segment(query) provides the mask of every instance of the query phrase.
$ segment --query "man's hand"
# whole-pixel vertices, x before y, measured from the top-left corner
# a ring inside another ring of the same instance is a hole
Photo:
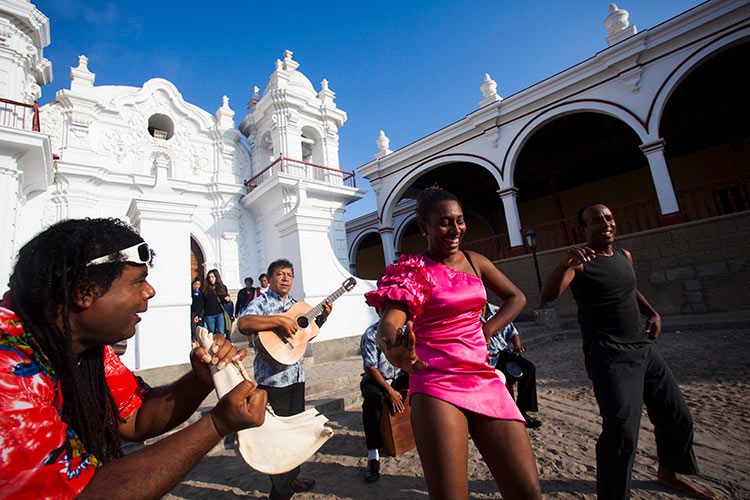
[[[387,338],[382,338],[383,342],[384,352],[389,361],[395,366],[408,373],[413,373],[429,366],[419,359],[415,350],[415,336],[412,329],[412,321],[407,321],[401,334],[397,335],[396,339],[393,343]]]
[[[587,246],[580,246],[578,247],[573,247],[568,249],[563,256],[561,262],[562,267],[567,268],[574,267],[593,260],[597,256],[594,250]]]
[[[392,414],[400,413],[404,411],[405,409],[403,402],[403,398],[402,394],[391,387],[388,391],[389,402]]]
[[[518,346],[511,349],[511,352],[517,355],[519,355],[524,352],[526,351],[526,347],[522,345]]]
[[[296,322],[292,319],[286,316],[282,315],[274,315],[274,319],[277,319],[280,324],[272,329],[279,334],[291,338],[298,331],[298,326]]]
[[[247,428],[260,426],[264,423],[267,401],[267,393],[263,390],[257,388],[257,383],[244,380],[222,398],[210,412],[211,417],[218,434],[222,436]]]
[[[332,310],[332,304],[330,301],[326,301],[323,305],[324,309],[322,313],[316,318],[316,324],[320,327],[325,323]]]
[[[211,389],[213,388],[213,381],[210,370],[210,365],[215,365],[222,369],[232,362],[244,359],[247,354],[247,349],[238,350],[234,345],[222,335],[215,335],[213,344],[208,351],[201,347],[197,347],[190,353],[190,359],[193,371],[203,385]]]
[[[646,331],[649,338],[655,340],[660,336],[661,332],[661,319],[658,313],[655,312],[649,316],[646,321]]]

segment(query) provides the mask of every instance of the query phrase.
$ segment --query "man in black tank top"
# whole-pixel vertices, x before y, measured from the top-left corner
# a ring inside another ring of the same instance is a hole
[[[596,203],[583,208],[578,215],[578,222],[584,229],[587,245],[568,249],[557,267],[547,279],[542,290],[542,301],[555,301],[569,285],[577,304],[587,371],[592,383],[602,419],[602,431],[597,442],[597,495],[599,499],[628,499],[630,495],[631,475],[637,446],[642,404],[646,404],[649,417],[654,426],[659,464],[658,479],[662,484],[701,499],[718,499],[713,490],[678,475],[699,473],[693,450],[693,422],[688,408],[670,369],[649,340],[657,338],[661,332],[661,317],[637,289],[632,257],[629,251],[613,246],[616,224],[610,209],[602,204]],[[641,328],[640,315],[646,316],[646,328]]]

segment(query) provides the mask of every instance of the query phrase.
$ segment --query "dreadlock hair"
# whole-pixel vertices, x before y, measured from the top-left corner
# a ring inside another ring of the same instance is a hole
[[[123,261],[87,266],[90,260],[122,250],[143,241],[139,235],[123,221],[116,219],[72,219],[60,222],[41,232],[21,248],[9,283],[11,299],[15,311],[23,322],[24,330],[30,334],[42,354],[47,357],[59,380],[63,396],[62,420],[74,431],[88,452],[93,454],[101,463],[106,463],[122,456],[118,427],[120,420],[119,411],[106,382],[103,359],[103,346],[90,347],[77,358],[73,355],[69,317],[73,297],[94,293],[98,298],[107,293],[112,284],[122,273],[127,263]]]
[[[213,291],[220,300],[228,295],[228,289],[224,284],[221,278],[219,271],[216,269],[211,269],[206,275],[206,277],[201,287],[201,293],[205,295],[210,291]],[[209,277],[212,273],[216,279],[215,284],[211,285]]]
[[[422,190],[417,198],[416,216],[419,221],[427,221],[429,215],[436,204],[443,201],[455,201],[461,206],[460,202],[456,196],[435,184]]]
[[[606,206],[604,203],[598,202],[593,202],[595,203],[590,203],[585,206],[578,211],[576,218],[579,226],[585,228],[586,224],[583,217],[585,212],[590,208],[597,205],[601,205]]]

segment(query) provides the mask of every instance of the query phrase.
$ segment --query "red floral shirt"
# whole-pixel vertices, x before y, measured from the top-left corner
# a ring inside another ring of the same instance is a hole
[[[76,434],[61,418],[63,398],[59,380],[46,356],[40,352],[34,339],[24,331],[22,323],[13,311],[0,307],[0,497],[17,499],[38,499],[42,498],[67,499],[75,497],[90,481],[99,462],[94,456],[86,451]],[[123,418],[130,416],[141,406],[149,387],[125,367],[110,347],[106,346],[104,352],[105,374],[109,388]]]

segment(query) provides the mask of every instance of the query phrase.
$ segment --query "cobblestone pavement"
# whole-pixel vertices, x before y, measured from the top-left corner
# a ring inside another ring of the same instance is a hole
[[[717,488],[723,498],[734,499],[750,498],[750,349],[750,331],[737,329],[697,330],[665,333],[657,344],[681,385],[695,422],[695,450],[702,472],[698,479]],[[541,428],[529,432],[537,460],[544,497],[552,499],[595,499],[595,443],[600,423],[593,395],[583,367],[583,356],[578,338],[566,338],[530,349],[527,356],[537,364]],[[356,408],[330,415],[335,435],[312,459],[302,466],[302,476],[317,479],[313,492],[295,495],[295,499],[426,499],[427,495],[418,454],[413,450],[401,456],[382,460],[382,477],[378,483],[365,484],[362,479],[365,453],[360,411]],[[164,498],[171,499],[202,499],[265,498],[269,489],[268,479],[249,468],[232,449],[219,451],[203,459],[189,475]],[[656,468],[655,447],[652,429],[644,410],[639,447],[633,474],[633,499],[678,499],[687,497],[664,489],[655,480]],[[470,493],[472,499],[500,498],[497,488],[475,447],[471,443],[468,469]],[[359,369],[358,364],[350,359],[313,368],[350,377]]]

